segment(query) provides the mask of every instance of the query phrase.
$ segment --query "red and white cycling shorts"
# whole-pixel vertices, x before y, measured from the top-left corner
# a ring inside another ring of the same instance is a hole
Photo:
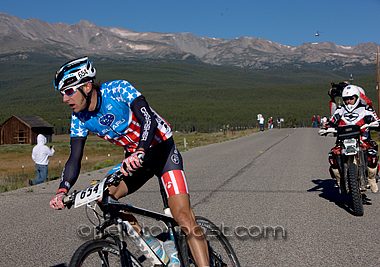
[[[161,180],[164,186],[166,194],[169,197],[180,194],[188,194],[188,188],[184,171],[182,170],[171,170],[166,172],[162,175]]]

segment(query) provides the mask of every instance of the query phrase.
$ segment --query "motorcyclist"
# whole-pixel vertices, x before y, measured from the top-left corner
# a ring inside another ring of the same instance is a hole
[[[378,162],[378,148],[375,141],[371,140],[369,132],[369,126],[378,127],[379,125],[379,120],[377,114],[370,105],[365,105],[361,99],[361,92],[360,87],[353,85],[347,85],[342,92],[343,105],[338,107],[333,114],[330,120],[329,125],[333,127],[337,127],[347,125],[357,125],[361,127],[361,137],[362,145],[367,149],[368,163],[367,167],[368,169],[368,182],[371,190],[374,194],[379,190],[376,182],[376,177]],[[338,186],[340,183],[340,173],[339,173],[337,157],[341,152],[341,148],[338,144],[331,149],[329,154],[330,172],[331,176],[336,179]]]
[[[337,84],[333,82],[331,83],[331,87],[328,92],[328,94],[330,97],[329,105],[330,111],[330,116],[332,116],[336,110],[337,109],[336,98],[338,97],[342,97],[342,92],[345,87],[349,85],[350,85],[350,83],[346,81],[342,81],[344,82],[337,83]],[[356,86],[360,93],[360,100],[364,105],[368,105],[372,107],[372,103],[371,99],[367,97],[363,88],[358,86]]]

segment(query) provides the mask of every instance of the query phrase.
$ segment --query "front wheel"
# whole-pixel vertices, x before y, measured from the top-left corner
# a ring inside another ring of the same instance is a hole
[[[240,267],[240,264],[236,255],[229,241],[218,227],[213,223],[209,220],[203,217],[196,216],[196,221],[198,225],[202,228],[205,234],[209,246],[210,262],[210,266],[221,267]]]
[[[121,265],[121,261],[120,252],[118,247],[113,241],[107,240],[89,240],[78,248],[73,255],[69,264],[69,267],[87,267],[100,266],[104,267],[121,266],[141,266],[133,257],[128,254],[126,258],[127,263]]]
[[[357,167],[354,163],[350,163],[348,166],[347,176],[347,180],[352,203],[352,207],[354,215],[359,216],[363,216],[364,212],[362,197],[361,191],[360,190],[360,186],[358,176],[358,171]]]

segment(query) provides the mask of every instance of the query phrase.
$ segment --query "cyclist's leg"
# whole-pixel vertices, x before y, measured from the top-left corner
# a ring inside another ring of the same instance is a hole
[[[177,194],[169,197],[168,202],[173,217],[176,221],[181,227],[187,236],[187,241],[192,254],[196,262],[197,266],[209,266],[209,259],[207,243],[203,232],[200,226],[198,226],[195,220],[195,216],[193,211],[190,206],[189,194]]]
[[[125,182],[123,181],[117,186],[110,186],[109,188],[109,192],[112,197],[117,200],[127,195],[128,193],[128,188]],[[121,165],[121,163],[119,163],[119,164],[113,167],[107,174],[108,175],[112,174],[120,169]]]
[[[196,223],[194,213],[191,208],[187,185],[184,171],[183,170],[183,163],[182,158],[179,152],[176,148],[173,141],[171,140],[162,149],[160,154],[161,158],[158,175],[161,179],[168,197],[168,203],[173,217],[183,230],[187,236],[187,240],[191,251],[198,266],[209,266],[209,260],[207,243],[203,231]]]
[[[131,176],[125,177],[118,186],[110,186],[109,192],[112,197],[117,200],[125,196],[134,192],[144,185],[152,176],[142,168],[142,169],[135,171]],[[124,220],[128,220],[137,232],[140,233],[142,228],[138,223],[137,219],[131,214],[123,211],[122,218]],[[121,164],[118,164],[112,169],[108,173],[108,175],[120,169]]]
[[[119,185],[117,186],[110,186],[109,188],[109,192],[111,196],[117,200],[127,195],[128,193],[128,188],[124,181],[121,181]]]
[[[117,200],[129,194],[131,194],[136,191],[144,185],[153,175],[145,170],[144,166],[143,168],[139,169],[134,172],[129,176],[125,176],[118,186],[112,186],[109,188],[109,192],[111,196]],[[109,175],[120,169],[121,165],[121,163],[111,169],[107,174],[108,175]]]

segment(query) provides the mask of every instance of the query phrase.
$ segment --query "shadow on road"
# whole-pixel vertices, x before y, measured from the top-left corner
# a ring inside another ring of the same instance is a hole
[[[348,195],[343,195],[339,193],[339,189],[335,186],[336,184],[334,180],[330,178],[326,178],[328,179],[315,179],[311,181],[316,185],[314,187],[307,190],[307,192],[320,192],[319,196],[332,202],[349,213],[353,215],[355,215],[354,214],[350,207],[350,199]],[[363,204],[366,205],[372,205],[371,200],[364,193],[363,195]]]

